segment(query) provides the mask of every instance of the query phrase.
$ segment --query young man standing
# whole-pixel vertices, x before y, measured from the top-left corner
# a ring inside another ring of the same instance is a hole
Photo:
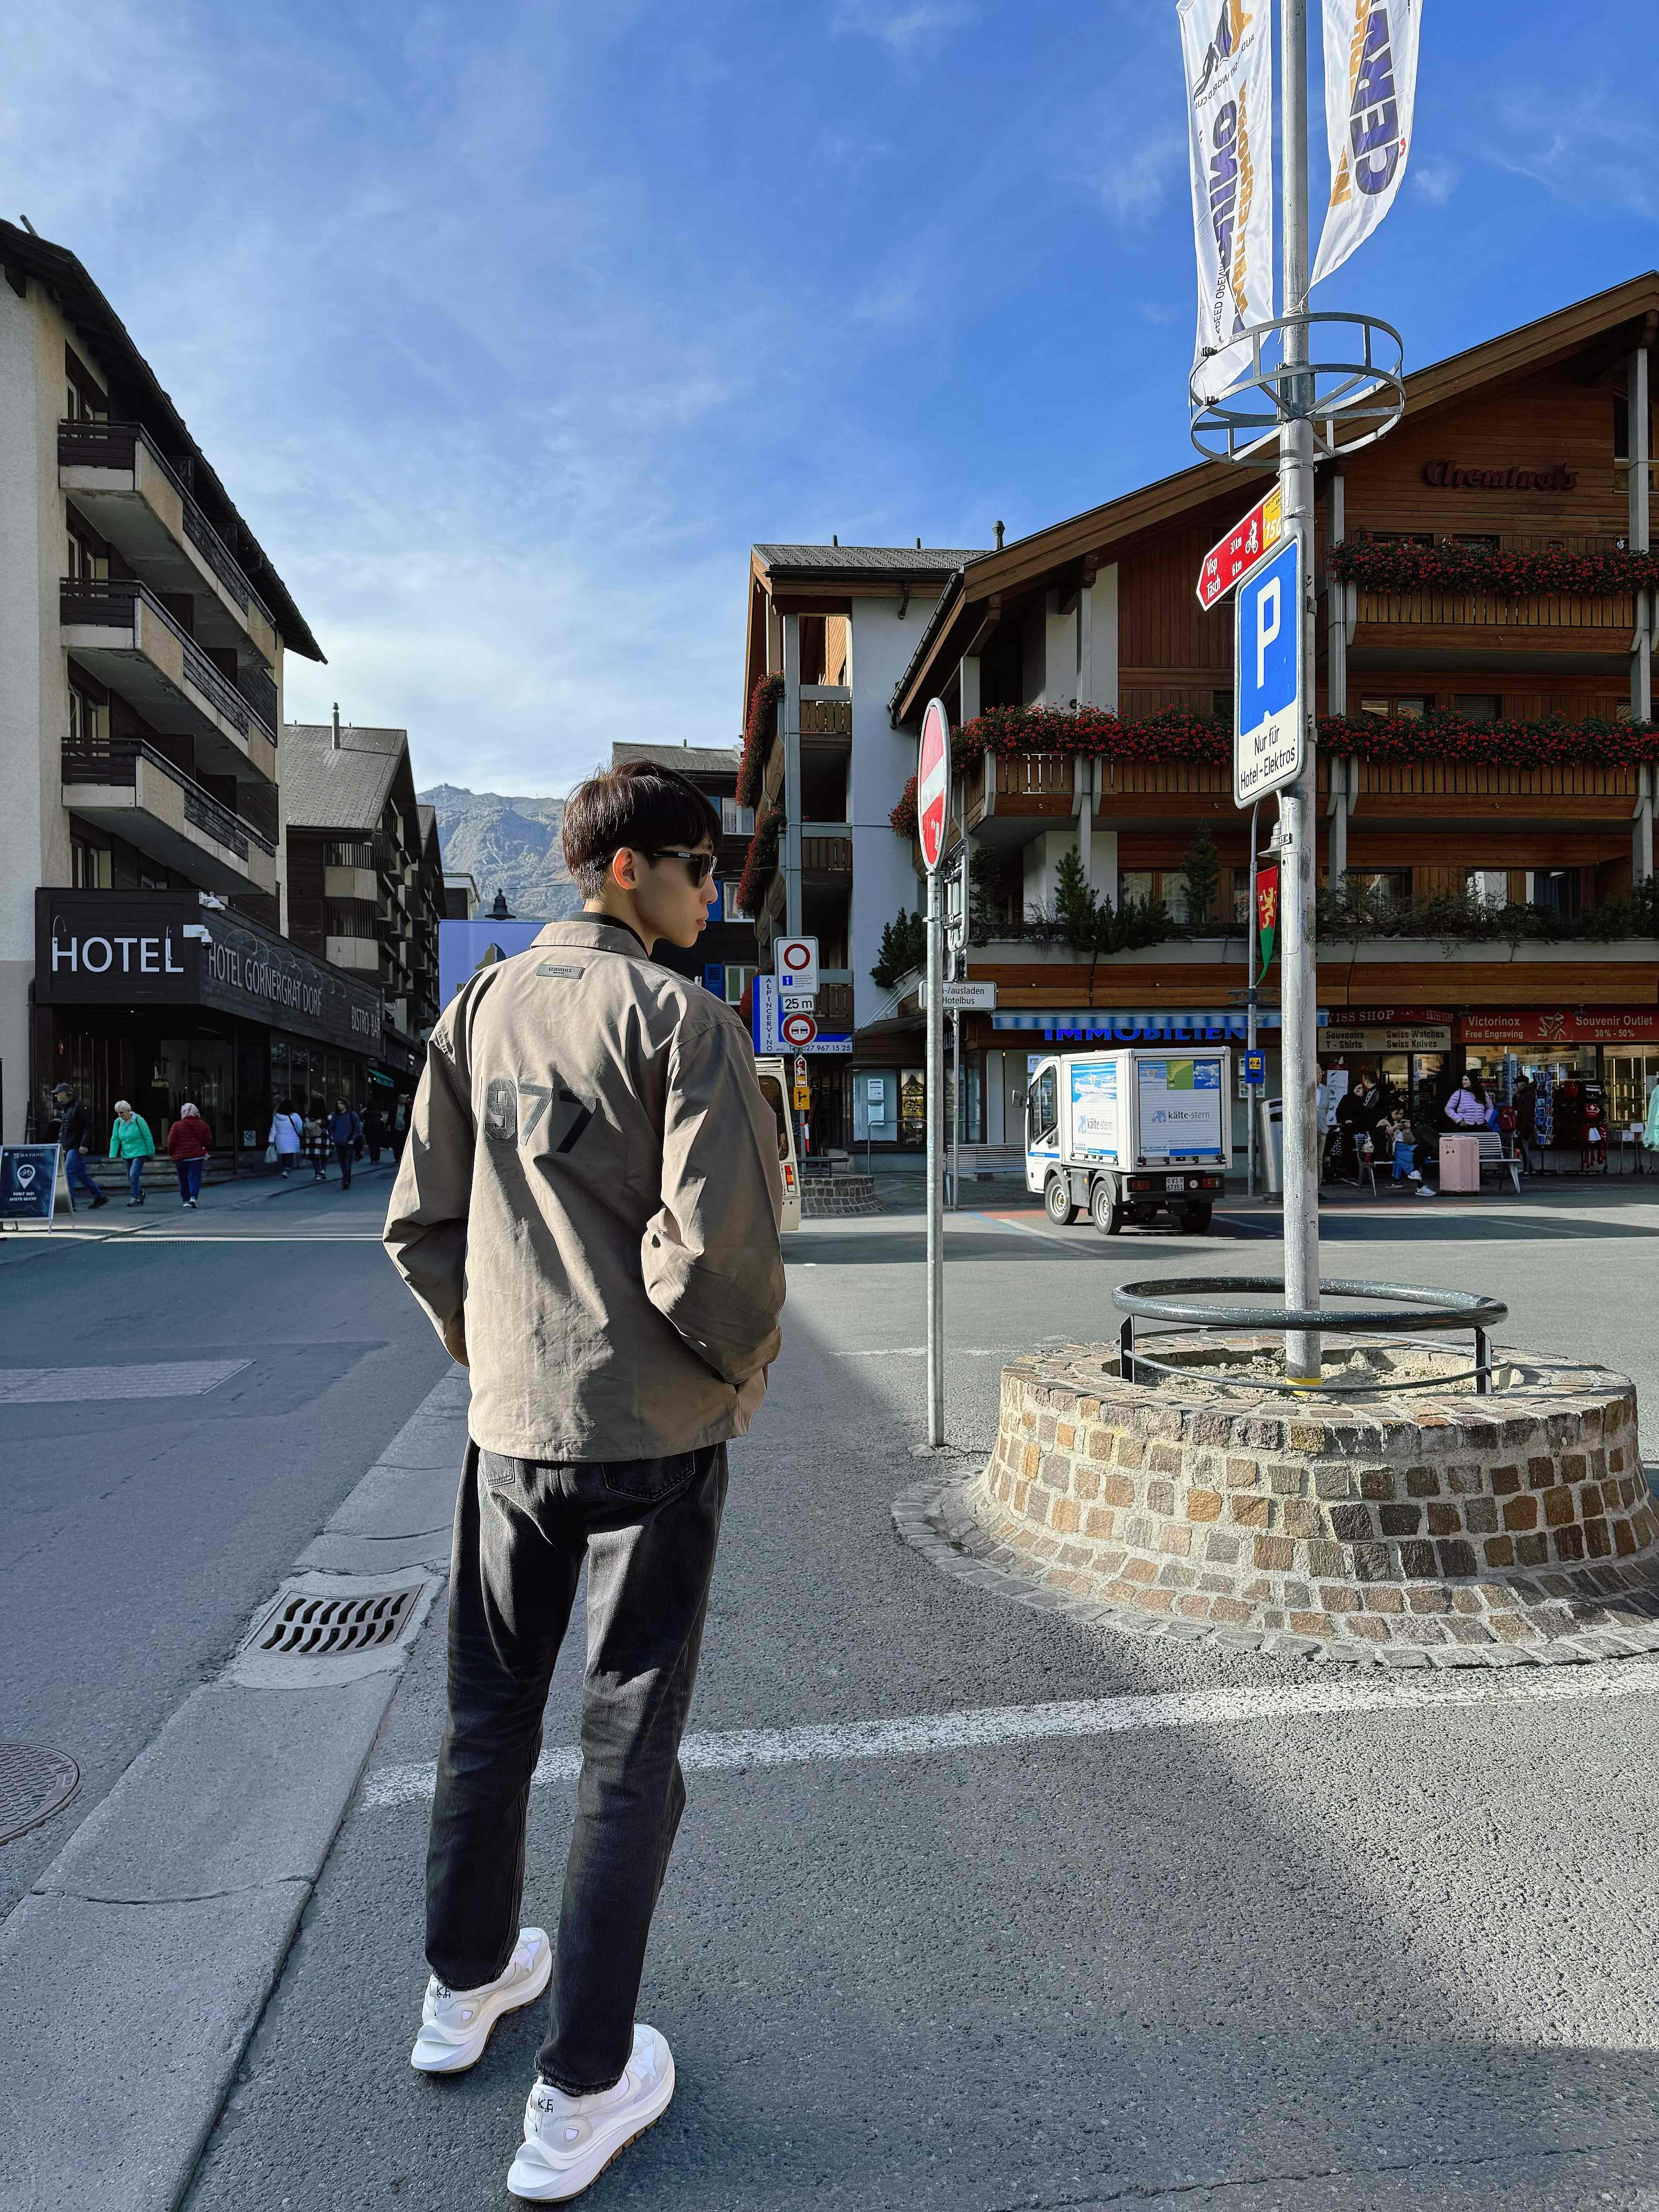
[[[471,1369],[471,1439],[457,1507],[447,1651],[448,1705],[428,1850],[427,1956],[432,1972],[411,2063],[428,2072],[459,2072],[477,2061],[496,2019],[554,1984],[553,2012],[507,2186],[534,2202],[572,2197],[668,2106],[675,2074],[666,2040],[634,2017],[649,1924],[685,1799],[678,1753],[691,1695],[726,1484],[726,1440],[745,1431],[763,1396],[784,1296],[775,1123],[757,1084],[750,1040],[732,1009],[648,957],[658,939],[690,948],[707,923],[717,822],[702,794],[672,769],[638,763],[593,777],[566,802],[562,847],[586,911],[543,930],[530,950],[474,974],[434,1030],[384,1232],[391,1255],[453,1354]],[[530,1781],[541,1747],[544,1700],[584,1559],[588,1568],[581,1771],[555,1960],[544,1932],[519,1926]]]
[[[86,1163],[92,1139],[90,1115],[70,1085],[61,1082],[54,1091],[54,1102],[60,1117],[58,1140],[62,1151],[71,1202],[76,1188],[85,1191],[94,1211],[109,1202],[92,1180]]]

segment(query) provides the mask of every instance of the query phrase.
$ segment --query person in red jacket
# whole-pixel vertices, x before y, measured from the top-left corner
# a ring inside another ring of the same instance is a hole
[[[211,1130],[196,1105],[186,1101],[181,1108],[180,1117],[171,1127],[167,1139],[167,1150],[175,1166],[183,1206],[196,1209],[205,1158],[212,1147]]]

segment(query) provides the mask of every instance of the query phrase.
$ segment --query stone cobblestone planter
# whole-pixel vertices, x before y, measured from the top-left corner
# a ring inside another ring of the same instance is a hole
[[[800,1186],[803,1219],[872,1215],[880,1211],[874,1179],[870,1176],[848,1175],[832,1177],[803,1176]]]
[[[1357,1659],[1445,1664],[1601,1657],[1659,1648],[1659,1516],[1639,1459],[1634,1384],[1602,1367],[1505,1352],[1492,1394],[1477,1397],[1467,1384],[1344,1399],[1333,1376],[1315,1403],[1213,1381],[1216,1342],[1164,1338],[1159,1351],[1194,1370],[1157,1383],[1122,1381],[1115,1346],[1079,1346],[1021,1358],[1004,1369],[998,1439],[987,1466],[964,1480],[927,1486],[895,1507],[903,1533],[1009,1578],[1099,1621]],[[1468,1352],[1379,1337],[1342,1340],[1364,1380],[1452,1376],[1468,1368]],[[1230,1340],[1228,1358],[1278,1358],[1277,1340]]]

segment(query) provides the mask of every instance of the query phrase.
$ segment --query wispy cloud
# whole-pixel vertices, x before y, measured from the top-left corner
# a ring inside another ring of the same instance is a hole
[[[860,35],[876,40],[902,62],[910,63],[933,53],[957,32],[972,23],[980,10],[968,0],[836,0],[829,21],[832,33]]]
[[[1659,129],[1647,107],[1630,100],[1624,88],[1603,81],[1594,84],[1533,86],[1513,88],[1495,101],[1496,126],[1482,135],[1488,158],[1496,167],[1542,185],[1555,196],[1577,207],[1601,204],[1646,217],[1659,209],[1654,178],[1659,167]]]
[[[1413,160],[1407,168],[1407,183],[1416,197],[1434,206],[1443,207],[1449,203],[1462,173],[1456,164],[1448,160]]]

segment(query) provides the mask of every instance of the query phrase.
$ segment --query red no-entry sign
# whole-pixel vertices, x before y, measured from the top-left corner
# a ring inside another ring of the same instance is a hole
[[[941,700],[930,700],[925,711],[920,739],[917,795],[919,834],[924,865],[930,874],[938,869],[943,851],[949,798],[950,722]]]

